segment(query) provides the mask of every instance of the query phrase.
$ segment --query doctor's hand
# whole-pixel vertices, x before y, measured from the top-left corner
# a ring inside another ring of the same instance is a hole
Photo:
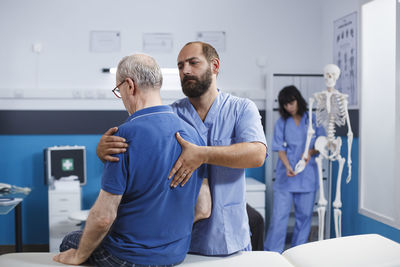
[[[86,258],[79,258],[76,249],[69,249],[53,257],[53,261],[55,261],[64,264],[74,265],[78,265],[86,261]]]
[[[296,175],[292,168],[290,167],[288,168],[286,168],[286,175],[289,177],[294,177]]]
[[[168,179],[170,179],[174,176],[173,180],[171,181],[170,186],[176,188],[180,183],[183,187],[191,176],[194,171],[204,163],[202,151],[202,147],[193,144],[185,140],[181,137],[179,133],[176,133],[176,138],[182,149],[181,155],[180,155],[172,169],[169,174]]]
[[[127,147],[128,147],[128,144],[124,143],[127,141],[123,138],[118,136],[114,136],[114,134],[118,131],[118,127],[113,127],[106,131],[102,137],[101,137],[96,150],[97,155],[102,162],[108,161],[113,162],[119,161],[119,159],[120,158],[111,156],[111,155],[125,152]]]

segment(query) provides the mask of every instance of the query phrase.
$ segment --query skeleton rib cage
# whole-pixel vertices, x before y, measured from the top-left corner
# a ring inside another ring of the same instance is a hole
[[[340,127],[346,125],[346,109],[347,95],[340,93],[336,91],[330,95],[325,93],[317,93],[313,95],[316,101],[316,122],[318,127],[321,126],[325,128],[327,135],[329,141],[333,141],[335,134],[335,125]],[[327,105],[330,104],[330,107]]]

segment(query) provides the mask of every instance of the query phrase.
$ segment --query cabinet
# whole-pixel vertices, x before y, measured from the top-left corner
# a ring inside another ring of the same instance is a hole
[[[80,230],[80,226],[78,226],[72,221],[67,217],[72,213],[81,210],[81,190],[78,182],[75,184],[68,184],[68,186],[63,186],[63,184],[59,184],[58,188],[53,188],[49,187],[48,196],[49,202],[49,248],[50,252],[55,252],[59,251],[59,247],[65,235],[73,231]]]
[[[259,212],[262,216],[265,221],[265,194],[266,188],[265,184],[253,178],[248,177],[247,179],[246,177],[246,199],[247,203]]]

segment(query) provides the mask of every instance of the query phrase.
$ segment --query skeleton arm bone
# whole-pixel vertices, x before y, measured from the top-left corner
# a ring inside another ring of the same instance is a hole
[[[352,169],[351,151],[353,138],[353,134],[350,122],[349,114],[348,109],[348,102],[346,98],[344,101],[344,105],[346,112],[346,120],[348,127],[348,134],[347,132],[348,140],[348,157],[347,161],[348,167],[348,176],[346,179],[346,183],[349,183],[351,179]]]
[[[309,148],[312,136],[314,135],[315,131],[312,127],[312,107],[314,102],[314,98],[310,98],[309,101],[310,105],[309,110],[309,124],[307,134],[307,138],[304,152],[302,157],[295,167],[295,173],[297,174],[303,171],[306,165],[306,161],[309,156]]]

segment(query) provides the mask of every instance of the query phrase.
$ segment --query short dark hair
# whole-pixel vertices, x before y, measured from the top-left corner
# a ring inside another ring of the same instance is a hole
[[[278,99],[279,103],[279,110],[280,114],[285,120],[291,116],[285,109],[284,106],[289,103],[297,99],[298,111],[297,113],[302,117],[307,110],[307,104],[305,100],[298,89],[293,85],[291,85],[283,88],[279,93]]]
[[[219,61],[219,56],[215,48],[211,45],[207,43],[199,41],[192,41],[194,42],[189,42],[183,47],[193,44],[200,44],[202,48],[202,51],[209,64],[214,58],[217,58]]]

